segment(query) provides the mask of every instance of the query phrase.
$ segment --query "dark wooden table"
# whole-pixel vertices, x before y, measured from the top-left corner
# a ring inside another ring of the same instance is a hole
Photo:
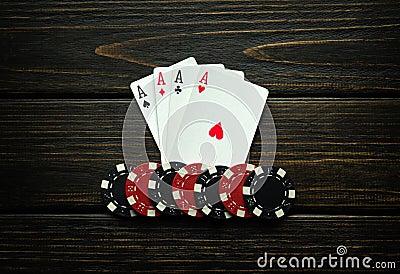
[[[258,272],[257,259],[266,252],[271,256],[299,257],[312,256],[317,258],[336,254],[336,248],[341,245],[347,248],[346,256],[371,257],[374,262],[394,262],[400,268],[400,182],[399,178],[400,110],[399,90],[400,86],[400,5],[398,1],[386,0],[369,1],[335,0],[278,1],[188,0],[184,1],[21,1],[0,1],[1,82],[0,103],[0,220],[1,224],[0,271],[91,272],[147,270],[151,272],[196,272],[200,270]],[[298,197],[292,215],[282,222],[273,224],[258,220],[217,222],[212,220],[183,218],[121,220],[109,215],[101,202],[99,191],[100,180],[107,169],[123,161],[121,134],[125,113],[133,97],[128,83],[151,73],[154,66],[170,64],[192,55],[201,63],[224,63],[228,68],[242,70],[250,80],[271,90],[268,103],[276,123],[278,141],[275,165],[284,167],[295,180]],[[325,271],[341,271],[345,269],[332,269],[326,266]],[[274,264],[273,271],[281,270]]]

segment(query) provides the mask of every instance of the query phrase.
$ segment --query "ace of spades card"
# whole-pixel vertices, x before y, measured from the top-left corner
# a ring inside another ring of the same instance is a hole
[[[150,75],[129,84],[137,103],[144,117],[150,131],[153,137],[155,142],[160,150],[161,151],[158,128],[157,112],[156,101],[157,103],[156,93],[154,89],[154,75]],[[189,65],[193,65],[197,64],[195,59],[192,56],[171,66],[170,69],[171,69],[177,66]],[[163,162],[164,160],[163,156],[162,158]]]

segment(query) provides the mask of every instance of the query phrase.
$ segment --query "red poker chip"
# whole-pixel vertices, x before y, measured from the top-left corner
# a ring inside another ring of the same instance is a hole
[[[195,163],[184,166],[176,173],[172,185],[172,191],[173,197],[179,209],[186,214],[190,216],[197,217],[204,217],[204,215],[201,211],[196,205],[194,194],[194,189],[196,181],[199,175],[207,169],[207,166],[200,163]]]
[[[221,201],[229,212],[236,216],[241,217],[247,218],[252,216],[247,207],[244,200],[242,192],[243,185],[247,177],[255,168],[255,166],[250,164],[238,164],[226,170],[222,176],[219,183],[219,193]]]
[[[156,168],[160,166],[158,163],[149,162],[140,165],[131,170],[126,180],[125,189],[127,199],[132,208],[137,212],[142,215],[152,217],[160,216],[160,214],[154,205],[153,201],[149,198],[148,189],[148,183],[151,176]]]

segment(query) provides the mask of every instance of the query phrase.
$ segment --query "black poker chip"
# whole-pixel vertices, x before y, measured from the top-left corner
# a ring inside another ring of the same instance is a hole
[[[288,212],[294,203],[296,194],[292,179],[286,174],[286,171],[278,167],[269,168],[263,167],[258,167],[249,174],[242,188],[244,200],[251,214],[264,219],[278,219],[286,216]]]
[[[173,180],[178,170],[185,166],[185,163],[176,162],[172,162],[168,163],[165,163],[157,168],[151,176],[148,185],[148,191],[150,199],[153,201],[157,209],[165,215],[174,216],[181,215],[182,213],[177,206],[173,197],[172,192],[172,186]]]
[[[125,189],[125,183],[128,176],[130,167],[124,164],[118,164],[108,171],[101,183],[101,194],[103,201],[106,206],[108,210],[117,215],[123,217],[133,217],[137,215],[128,202],[126,198]]]
[[[220,199],[219,195],[219,191],[218,184],[221,177],[228,167],[224,166],[216,166],[214,167],[210,167],[199,176],[196,181],[194,188],[194,194],[197,207],[202,209],[201,210],[204,214],[212,218],[219,219],[230,219],[233,215],[229,213],[225,207]]]

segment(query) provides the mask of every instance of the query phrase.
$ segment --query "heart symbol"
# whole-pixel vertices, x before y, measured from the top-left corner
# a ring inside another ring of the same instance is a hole
[[[215,137],[219,140],[221,140],[223,137],[223,131],[222,127],[221,122],[219,122],[210,129],[209,134],[211,137]]]
[[[205,89],[205,87],[201,85],[198,86],[199,93],[202,93]]]
[[[145,108],[149,108],[150,104],[150,103],[145,100],[144,99],[143,106]]]

